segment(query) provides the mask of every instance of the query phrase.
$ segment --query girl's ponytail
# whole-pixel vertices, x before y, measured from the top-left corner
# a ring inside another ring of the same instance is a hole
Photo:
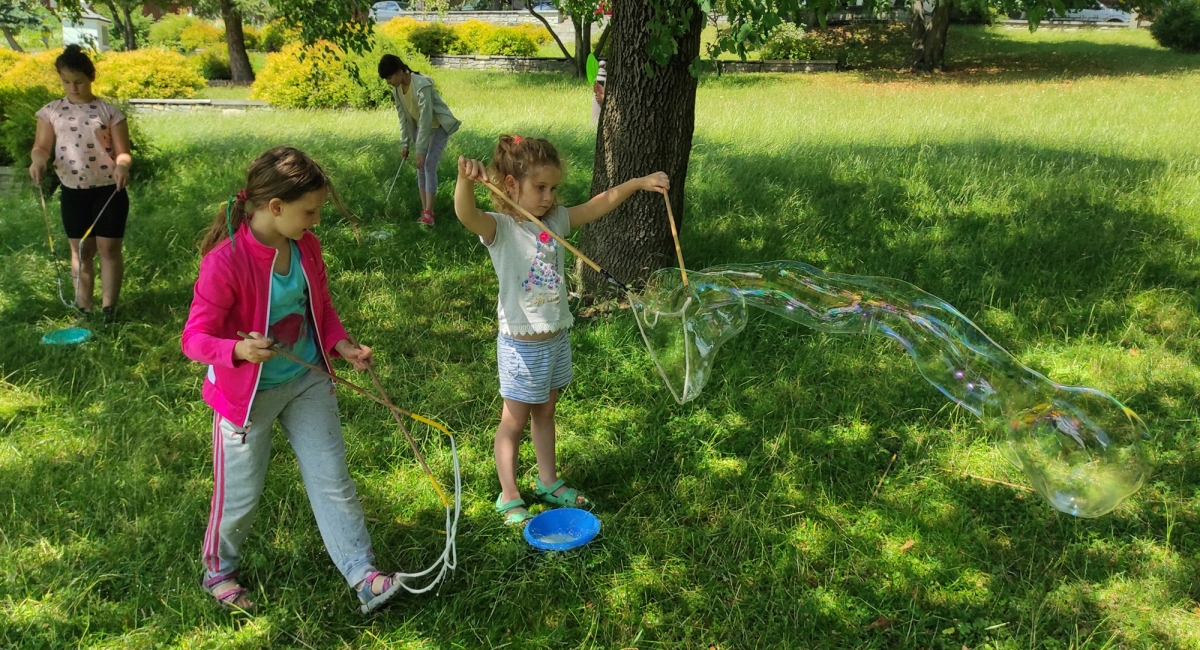
[[[340,199],[322,168],[303,152],[291,147],[279,146],[266,151],[252,162],[248,171],[245,187],[223,204],[200,243],[201,255],[207,254],[228,237],[231,241],[247,217],[247,213],[266,205],[273,199],[277,198],[285,202],[291,202],[299,199],[307,193],[328,188],[334,205],[353,224],[353,219]]]

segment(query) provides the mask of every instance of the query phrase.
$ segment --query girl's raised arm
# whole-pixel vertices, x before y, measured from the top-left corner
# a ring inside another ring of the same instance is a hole
[[[661,171],[650,175],[628,181],[610,189],[594,197],[586,203],[568,209],[571,230],[577,228],[603,217],[615,209],[638,190],[661,192],[669,191],[670,183],[666,174]]]
[[[460,156],[458,164],[459,173],[455,191],[455,212],[459,219],[468,229],[488,242],[494,241],[496,234],[496,221],[477,207],[474,189],[476,181],[487,181],[487,171],[479,161]]]

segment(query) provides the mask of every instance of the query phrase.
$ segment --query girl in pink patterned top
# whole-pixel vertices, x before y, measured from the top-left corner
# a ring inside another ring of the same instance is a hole
[[[98,250],[101,258],[103,311],[107,321],[114,316],[124,273],[122,246],[129,208],[128,195],[125,189],[129,182],[129,168],[132,162],[128,129],[124,114],[115,106],[95,96],[92,92],[95,70],[93,63],[78,45],[69,45],[54,62],[67,96],[49,103],[39,111],[35,141],[31,154],[30,177],[40,185],[48,162],[52,157],[62,189],[60,202],[63,224],[72,249],[72,273],[75,278],[75,305],[87,315],[92,312],[95,277],[94,259]],[[80,243],[90,227],[94,236]]]

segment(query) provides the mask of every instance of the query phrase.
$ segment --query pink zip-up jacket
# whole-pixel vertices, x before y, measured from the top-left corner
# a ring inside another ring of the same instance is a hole
[[[233,239],[221,242],[202,259],[189,316],[182,335],[182,351],[191,360],[210,365],[201,396],[220,416],[242,427],[247,426],[250,411],[256,392],[262,365],[234,359],[234,347],[241,339],[236,332],[268,332],[272,273],[277,250],[259,243],[244,221]],[[348,335],[331,303],[320,243],[313,234],[306,232],[297,243],[308,289],[316,345],[322,352],[326,367],[332,370],[331,357],[338,356],[333,347]]]

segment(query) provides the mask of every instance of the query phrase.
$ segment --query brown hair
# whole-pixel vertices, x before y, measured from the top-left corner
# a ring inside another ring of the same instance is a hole
[[[556,148],[548,140],[537,138],[528,138],[512,135],[501,135],[494,151],[491,164],[487,169],[490,181],[499,188],[505,189],[504,179],[511,174],[519,184],[539,167],[554,167],[561,171],[563,167]],[[496,209],[508,214],[512,214],[513,207],[502,197],[493,194],[493,204]],[[557,206],[557,202],[551,206],[551,211]]]
[[[65,70],[73,71],[83,74],[91,81],[95,81],[96,73],[94,65],[90,58],[80,45],[76,44],[72,44],[67,46],[61,54],[54,61],[56,71],[61,72]]]
[[[255,207],[266,206],[272,199],[277,198],[284,202],[294,202],[310,192],[328,188],[333,203],[348,220],[352,218],[322,168],[305,153],[292,147],[277,146],[258,156],[250,165],[245,186],[235,197],[221,207],[200,245],[201,254],[206,254],[233,232],[237,231],[246,218],[248,203]]]

